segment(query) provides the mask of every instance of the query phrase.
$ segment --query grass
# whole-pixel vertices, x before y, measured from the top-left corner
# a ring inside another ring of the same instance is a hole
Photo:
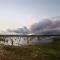
[[[8,46],[0,45],[0,60],[60,60],[60,38],[56,37],[53,38],[53,43],[52,44],[44,45],[29,45],[15,46]]]
[[[50,45],[44,45],[46,46],[42,45],[44,46],[34,45],[23,45],[19,47],[17,46],[0,46],[0,60],[60,60],[60,44],[52,44]]]

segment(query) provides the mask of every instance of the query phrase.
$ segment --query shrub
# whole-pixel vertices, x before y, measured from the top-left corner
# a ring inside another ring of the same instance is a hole
[[[60,37],[53,37],[53,43],[60,43]]]

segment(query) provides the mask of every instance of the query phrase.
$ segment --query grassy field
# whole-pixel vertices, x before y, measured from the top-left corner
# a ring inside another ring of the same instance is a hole
[[[40,46],[36,45],[32,46],[33,45],[23,45],[19,47],[17,46],[0,46],[0,60],[60,60],[60,44],[52,44],[43,46],[38,45]]]
[[[52,43],[47,45],[48,44],[44,45],[29,45],[15,46],[10,46],[6,45],[8,46],[0,45],[0,60],[60,60],[60,37],[53,37],[53,42]]]

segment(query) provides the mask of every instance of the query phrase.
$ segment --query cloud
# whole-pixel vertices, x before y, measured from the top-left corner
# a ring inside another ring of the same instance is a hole
[[[28,28],[34,23],[33,18],[32,16],[27,16],[25,20],[25,26],[29,27]]]
[[[60,34],[60,20],[56,19],[55,20],[53,19],[46,18],[48,19],[44,19],[41,21],[32,25],[30,28],[32,33],[35,34]],[[56,18],[56,17],[55,16],[55,18]]]
[[[17,30],[12,30],[8,29],[7,31],[11,33],[15,33],[23,35],[31,33],[30,32],[28,28],[24,26],[25,27],[19,28],[15,29]]]
[[[56,34],[56,35],[59,34],[60,36],[60,21],[59,17],[54,17],[56,18],[51,19],[53,18],[45,18],[39,22],[35,23],[28,27],[31,27],[29,29],[25,26],[21,28],[16,28],[18,29],[12,30],[8,29],[7,32],[11,33],[15,33],[23,35],[29,34],[33,33],[31,34],[40,34],[38,35],[42,34],[42,35],[46,34],[44,35],[49,34],[51,35]]]
[[[43,19],[49,19],[49,17],[48,16],[44,16],[44,17],[41,18]]]

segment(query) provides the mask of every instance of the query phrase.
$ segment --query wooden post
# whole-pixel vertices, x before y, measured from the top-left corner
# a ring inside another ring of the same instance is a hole
[[[29,37],[27,37],[27,45],[29,45]]]
[[[13,47],[13,40],[11,38],[12,44]]]
[[[13,47],[13,40],[10,36],[11,40],[11,44]]]
[[[5,44],[6,37],[3,37],[3,41]]]
[[[37,36],[37,39],[40,40],[40,36]]]

